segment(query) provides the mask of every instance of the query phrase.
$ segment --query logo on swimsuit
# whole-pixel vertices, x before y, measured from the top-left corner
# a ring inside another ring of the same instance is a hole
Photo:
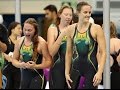
[[[64,36],[62,39],[62,41],[66,41],[67,40],[67,36]]]
[[[78,33],[77,38],[81,39],[85,39],[86,37],[86,33]]]

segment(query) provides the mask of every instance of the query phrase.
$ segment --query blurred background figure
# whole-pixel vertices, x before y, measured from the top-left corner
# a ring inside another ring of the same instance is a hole
[[[119,82],[120,84],[120,54],[119,56],[120,52],[120,39],[117,38],[116,33],[116,27],[115,23],[111,21],[110,24],[110,59],[111,73],[111,89],[119,89],[120,87]]]
[[[20,69],[13,66],[11,62],[6,62],[3,72],[3,73],[7,78],[7,84],[6,89],[19,89],[20,85]],[[18,37],[21,37],[22,33],[22,27],[20,23],[18,22],[13,22],[15,21],[11,22],[8,28],[8,36],[9,44],[10,44],[8,48],[9,50],[9,54],[12,58],[13,55],[11,54],[13,54],[15,42],[17,41]]]
[[[57,7],[54,5],[49,5],[44,8],[45,14],[45,18],[43,18],[43,19],[40,26],[41,34],[42,37],[46,40],[47,40],[47,31],[49,27],[52,23],[56,23],[57,19]]]
[[[0,24],[0,89],[5,89],[6,83],[6,79],[4,78],[2,72],[3,74],[4,62],[4,57],[3,52],[6,52],[7,54],[7,49],[8,47],[6,46],[9,46],[8,40],[7,29],[3,24]],[[4,82],[5,80],[5,84]]]

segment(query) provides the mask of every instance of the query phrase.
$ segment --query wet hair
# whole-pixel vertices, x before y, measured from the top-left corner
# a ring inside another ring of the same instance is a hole
[[[45,7],[44,10],[48,10],[52,12],[55,12],[57,15],[57,9],[55,5],[49,5]]]
[[[60,18],[59,17],[61,13],[62,13],[65,8],[71,9],[73,14],[74,12],[74,11],[72,7],[68,5],[63,5],[58,12],[58,16],[56,24],[57,25],[61,24],[60,23]],[[71,22],[70,24],[72,24],[72,19]]]
[[[25,24],[26,23],[30,24],[35,28],[35,32],[33,38],[32,36],[33,47],[33,51],[32,60],[36,62],[37,58],[37,54],[38,40],[38,25],[37,21],[33,18],[29,18],[23,23]]]
[[[80,2],[77,4],[77,12],[80,12],[83,6],[88,6],[92,7],[90,4],[84,1]]]
[[[116,33],[116,27],[114,22],[111,21],[110,24],[110,38],[115,38],[116,36],[117,31]]]
[[[13,20],[12,24],[11,22],[8,28],[8,36],[10,36],[12,32],[12,29],[16,29],[14,28],[21,23],[18,22],[14,22]]]

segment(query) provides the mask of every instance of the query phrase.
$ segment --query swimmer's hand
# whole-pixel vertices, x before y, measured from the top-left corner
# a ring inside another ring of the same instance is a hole
[[[34,69],[36,64],[34,61],[28,61],[27,64],[27,68],[30,69]]]
[[[70,87],[71,89],[71,84],[73,81],[71,79],[69,74],[67,74],[66,76],[65,74],[67,84],[69,89]]]
[[[101,82],[102,78],[102,74],[98,72],[94,75],[93,82],[93,86],[98,86]]]

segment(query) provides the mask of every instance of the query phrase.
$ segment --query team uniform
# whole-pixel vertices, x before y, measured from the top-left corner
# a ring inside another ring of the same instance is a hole
[[[41,69],[22,69],[21,72],[21,87],[19,88],[24,89],[45,89],[46,80],[43,74],[43,70]],[[27,62],[31,60],[32,59],[33,49],[33,44],[32,44],[28,46],[27,47],[24,43],[24,39],[23,41],[20,48],[20,53],[22,56],[22,62]],[[36,64],[40,64],[42,61],[42,56],[40,53],[37,58]]]
[[[74,61],[72,65],[71,76],[72,81],[73,79],[72,87],[77,89],[81,76],[85,77],[83,90],[84,88],[87,89],[93,89],[91,88],[95,89],[96,87],[93,86],[93,78],[97,71],[98,65],[96,56],[97,52],[97,48],[98,44],[97,43],[93,38],[90,31],[92,23],[91,25],[91,22],[87,31],[86,29],[86,32],[81,33],[77,30],[77,26],[76,24],[75,30],[74,37],[73,35],[74,51],[75,51],[74,54],[76,54],[77,58]]]
[[[54,63],[51,69],[50,70],[50,89],[67,89],[67,86],[65,76],[65,60],[66,46],[67,38],[68,37],[64,36],[61,43],[60,47],[57,53],[54,57],[54,59],[53,57]],[[56,39],[56,41],[61,32],[60,31],[58,27],[57,26],[58,34],[58,35]]]

